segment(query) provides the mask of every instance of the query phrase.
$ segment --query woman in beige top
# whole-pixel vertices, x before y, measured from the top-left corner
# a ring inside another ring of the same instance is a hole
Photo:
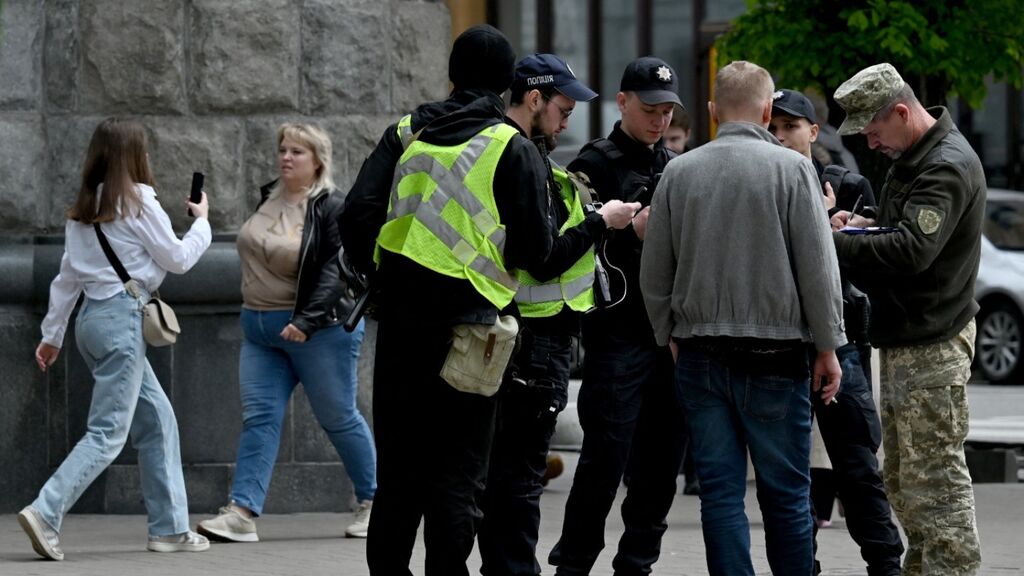
[[[340,243],[337,220],[343,201],[332,180],[330,139],[320,127],[306,124],[283,124],[278,131],[278,155],[279,179],[262,189],[262,200],[257,210],[242,227],[237,242],[243,273],[241,322],[244,336],[240,359],[240,389],[243,408],[243,423],[230,502],[216,517],[200,522],[197,530],[215,540],[253,542],[258,540],[254,518],[261,515],[277,454],[285,410],[296,385],[301,381],[316,417],[334,445],[353,483],[358,504],[355,522],[346,529],[346,536],[365,538],[376,485],[376,455],[370,430],[356,406],[356,365],[363,334],[361,322],[351,334],[342,329],[339,322],[344,285],[339,277],[338,258]]]

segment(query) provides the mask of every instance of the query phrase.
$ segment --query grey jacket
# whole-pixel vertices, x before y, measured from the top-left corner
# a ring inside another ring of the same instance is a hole
[[[715,140],[669,162],[653,197],[641,264],[641,288],[658,343],[664,345],[671,337],[722,336],[813,341],[818,351],[830,351],[848,342],[844,333],[839,272],[820,185],[811,162],[798,153],[784,148],[762,127],[745,121],[722,124]]]

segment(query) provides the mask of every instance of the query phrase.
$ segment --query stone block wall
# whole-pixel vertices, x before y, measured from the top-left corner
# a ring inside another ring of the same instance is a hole
[[[345,192],[386,126],[422,101],[443,98],[447,91],[447,56],[450,45],[450,18],[444,2],[410,0],[3,0],[0,9],[0,326],[0,463],[0,513],[15,511],[28,502],[84,431],[92,384],[69,331],[60,360],[45,376],[33,366],[32,355],[61,252],[65,209],[76,194],[87,142],[96,125],[108,115],[138,116],[147,127],[158,193],[179,233],[190,224],[182,206],[193,171],[204,171],[216,243],[186,277],[169,276],[161,292],[177,309],[185,334],[176,346],[149,352],[150,361],[176,408],[192,511],[212,511],[225,502],[241,425],[237,362],[241,336],[237,321],[240,277],[233,236],[258,202],[258,186],[276,176],[276,127],[285,120],[320,123],[333,136],[335,181]],[[289,409],[267,511],[343,510],[351,504],[351,489],[339,459],[316,423],[304,394],[298,392]],[[143,510],[133,450],[129,447],[82,499],[76,511],[134,513]],[[360,406],[368,417],[374,328],[368,327],[360,364]]]

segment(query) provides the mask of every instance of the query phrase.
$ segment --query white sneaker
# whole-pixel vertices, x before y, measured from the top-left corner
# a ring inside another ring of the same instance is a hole
[[[60,548],[59,535],[41,516],[33,506],[29,505],[20,511],[18,515],[19,524],[30,538],[33,548],[37,554],[44,558],[56,561],[63,560],[64,554]]]
[[[218,516],[199,522],[197,526],[197,531],[216,541],[237,542],[259,542],[254,519],[247,517],[229,505],[221,508]]]
[[[150,535],[147,546],[147,550],[155,552],[201,552],[209,549],[210,545],[209,540],[203,536],[190,531],[179,534],[159,537]]]
[[[358,503],[355,513],[355,521],[346,528],[345,532],[345,536],[351,538],[366,538],[368,533],[369,524],[373,502],[372,500],[365,500]]]

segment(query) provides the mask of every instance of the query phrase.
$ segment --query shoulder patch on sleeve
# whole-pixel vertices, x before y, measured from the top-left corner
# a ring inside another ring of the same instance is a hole
[[[936,232],[940,227],[944,216],[942,212],[930,207],[919,208],[916,220],[918,226],[925,235],[930,235]]]

